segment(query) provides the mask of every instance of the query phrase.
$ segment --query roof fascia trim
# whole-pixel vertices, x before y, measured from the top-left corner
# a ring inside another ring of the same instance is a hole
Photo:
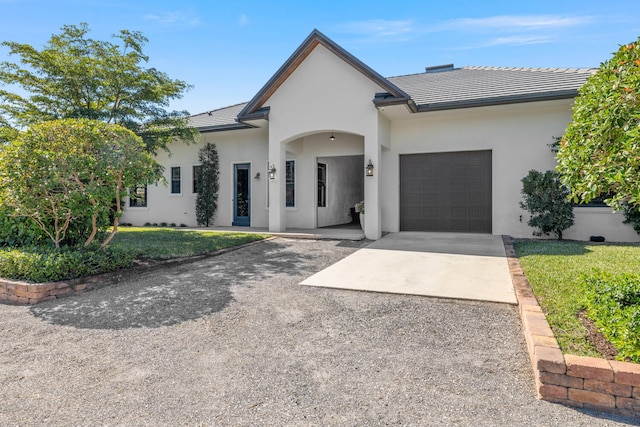
[[[259,109],[262,105],[295,70],[314,49],[318,44],[322,44],[326,48],[397,98],[411,99],[409,95],[334,42],[315,28],[310,34],[269,80],[243,109],[238,115],[238,121],[244,121],[246,117]]]
[[[477,100],[471,100],[448,102],[444,102],[432,104],[423,104],[417,106],[417,112],[423,112],[447,110],[500,105],[520,103],[567,99],[575,98],[578,94],[578,90],[567,90],[563,91],[538,94],[531,94],[479,99]]]
[[[242,123],[237,123],[233,124],[217,125],[211,126],[195,127],[200,133],[204,133],[217,132],[234,130],[249,129],[256,128],[248,124]]]

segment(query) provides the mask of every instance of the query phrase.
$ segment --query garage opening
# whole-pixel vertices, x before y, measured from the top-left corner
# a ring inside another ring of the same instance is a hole
[[[400,155],[400,230],[405,231],[492,233],[492,150],[457,152]]]

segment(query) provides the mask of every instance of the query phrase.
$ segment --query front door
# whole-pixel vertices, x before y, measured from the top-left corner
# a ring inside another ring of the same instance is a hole
[[[250,164],[246,163],[234,165],[234,201],[233,205],[234,213],[232,226],[250,226]]]

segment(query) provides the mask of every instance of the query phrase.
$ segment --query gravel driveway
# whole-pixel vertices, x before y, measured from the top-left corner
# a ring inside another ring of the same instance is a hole
[[[515,307],[510,305],[432,299],[426,297],[380,294],[298,286],[299,281],[348,255],[364,243],[275,239],[202,261],[164,270],[137,274],[121,284],[32,307],[0,305],[0,425],[223,425],[318,425],[342,425],[597,426],[624,425],[634,420],[560,406],[536,400],[531,368]]]

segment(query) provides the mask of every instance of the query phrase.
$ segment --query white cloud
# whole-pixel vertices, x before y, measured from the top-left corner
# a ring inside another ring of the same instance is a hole
[[[503,45],[511,45],[515,46],[522,45],[528,45],[549,43],[553,40],[547,36],[523,36],[517,35],[515,36],[499,37],[491,40],[486,43],[482,44],[483,47],[498,46]]]
[[[536,30],[556,28],[565,28],[588,24],[593,21],[593,18],[588,16],[576,17],[568,17],[552,15],[539,15],[507,16],[506,15],[481,18],[463,18],[451,20],[435,26],[432,30],[436,31],[449,30],[457,30],[461,29],[468,30],[472,29],[481,30],[515,31],[518,30]]]
[[[243,14],[239,17],[238,22],[239,25],[244,26],[248,24],[249,24],[249,20],[247,16]]]
[[[412,21],[408,20],[387,20],[375,19],[377,20],[359,21],[342,24],[337,26],[336,30],[340,32],[353,34],[380,39],[403,40],[409,37],[413,31]]]
[[[191,16],[190,14],[180,11],[176,11],[174,12],[165,12],[157,14],[148,14],[144,16],[145,20],[153,21],[162,25],[171,26],[177,25],[196,26],[200,25],[200,21],[198,17]]]

